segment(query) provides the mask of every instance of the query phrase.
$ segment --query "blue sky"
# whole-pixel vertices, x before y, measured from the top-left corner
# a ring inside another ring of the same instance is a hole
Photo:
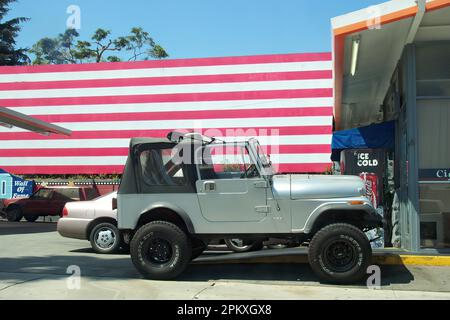
[[[382,0],[324,0],[320,1],[302,0],[167,0],[131,0],[125,1],[105,0],[19,0],[11,8],[10,16],[25,16],[31,18],[30,22],[24,24],[23,29],[18,39],[18,46],[29,47],[42,37],[52,37],[64,31],[69,15],[65,12],[69,5],[78,5],[81,9],[81,34],[84,39],[89,37],[99,27],[112,30],[114,36],[126,35],[133,26],[141,26],[153,36],[155,40],[169,52],[171,58],[183,58],[306,52],[331,51],[330,18],[352,11],[383,2]]]

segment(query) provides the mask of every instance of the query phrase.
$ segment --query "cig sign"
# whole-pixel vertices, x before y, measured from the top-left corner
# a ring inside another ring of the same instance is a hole
[[[447,179],[447,178],[450,179],[450,170],[445,169],[441,169],[436,171],[436,178]]]

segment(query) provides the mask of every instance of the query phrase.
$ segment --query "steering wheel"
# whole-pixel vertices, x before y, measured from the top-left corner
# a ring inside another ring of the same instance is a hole
[[[241,176],[241,178],[247,178],[256,177],[258,176],[258,172],[257,168],[255,164],[251,164]]]

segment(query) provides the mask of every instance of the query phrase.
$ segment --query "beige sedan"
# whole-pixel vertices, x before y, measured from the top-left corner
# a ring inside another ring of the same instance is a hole
[[[112,199],[116,197],[117,191],[112,193],[102,196],[91,201],[71,202],[66,204],[63,210],[63,217],[58,221],[57,230],[61,236],[71,238],[85,240],[89,240],[93,249],[98,253],[106,254],[118,251],[120,247],[126,247],[121,235],[117,227],[117,210],[112,210]]]

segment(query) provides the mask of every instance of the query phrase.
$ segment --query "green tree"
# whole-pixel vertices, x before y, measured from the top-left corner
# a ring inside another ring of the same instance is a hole
[[[129,61],[134,60],[147,60],[151,58],[160,59],[168,57],[167,52],[150,37],[149,33],[140,28],[134,27],[131,31],[129,35],[116,38],[112,38],[109,30],[98,28],[89,41],[83,40],[79,40],[79,33],[75,30],[71,29],[67,29],[63,34],[59,34],[56,38],[44,38],[35,43],[30,51],[35,57],[32,64],[63,64],[72,63],[101,62],[108,61],[113,62],[122,61],[117,54],[121,52],[130,56]]]
[[[23,17],[19,17],[4,21],[6,16],[10,10],[9,7],[11,3],[16,2],[16,0],[0,0],[0,65],[5,65],[9,66],[16,65],[21,65],[26,64],[30,61],[26,53],[27,50],[22,48],[16,50],[16,38],[21,30],[21,24],[29,20],[28,18]]]

